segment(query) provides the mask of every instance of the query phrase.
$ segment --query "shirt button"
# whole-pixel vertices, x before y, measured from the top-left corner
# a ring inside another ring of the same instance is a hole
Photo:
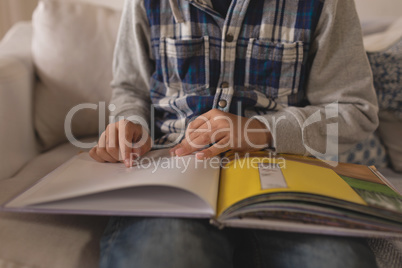
[[[221,108],[225,108],[227,104],[227,101],[225,100],[221,100],[218,102],[218,106]]]
[[[221,88],[228,88],[229,87],[229,83],[227,82],[222,82],[221,84]]]
[[[234,39],[233,35],[229,34],[227,34],[225,40],[226,38],[226,42],[232,42]]]

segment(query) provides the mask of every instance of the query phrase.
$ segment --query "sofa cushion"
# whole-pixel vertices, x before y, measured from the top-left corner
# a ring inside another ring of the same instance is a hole
[[[374,79],[374,85],[376,90],[379,103],[379,107],[381,111],[391,111],[402,120],[402,82],[401,78],[402,74],[402,35],[398,42],[387,49],[383,51],[374,52],[368,53],[369,60],[372,68]]]
[[[118,10],[122,10],[124,3],[125,0],[51,0],[54,1],[73,2],[88,3],[93,4],[99,6],[107,7]]]
[[[93,216],[53,215],[22,213],[0,212],[0,267],[97,267],[99,256],[99,241],[109,217]],[[6,180],[0,181],[0,205],[22,191],[73,156],[80,150],[68,143],[57,147],[36,157],[15,176]],[[83,141],[90,142],[96,138]]]
[[[392,166],[395,171],[402,172],[402,128],[402,119],[398,117],[395,113],[388,111],[381,111],[379,115],[380,119],[380,123],[379,130],[381,137],[387,149]]]
[[[395,18],[399,17],[401,15],[402,5],[402,1],[398,0],[355,0],[356,7],[359,17],[363,22],[369,20],[377,20]]]
[[[43,148],[47,149],[66,141],[64,125],[67,114],[72,108],[84,103],[91,103],[99,109],[99,102],[107,102],[111,95],[110,82],[112,78],[112,63],[113,53],[121,12],[111,8],[73,1],[60,1],[41,0],[34,13],[33,20],[34,34],[32,44],[33,57],[38,77],[38,81],[35,91],[35,128]],[[104,114],[104,112],[90,108],[85,108],[73,114],[71,124],[72,133],[77,137],[93,135],[98,133],[99,113]]]
[[[14,25],[0,43],[0,149],[0,180],[8,178],[13,175],[25,164],[37,154],[32,118],[32,111],[33,107],[32,103],[34,78],[31,51],[32,27],[30,23],[25,22]],[[13,124],[9,122],[17,122]],[[15,108],[18,107],[18,112]]]

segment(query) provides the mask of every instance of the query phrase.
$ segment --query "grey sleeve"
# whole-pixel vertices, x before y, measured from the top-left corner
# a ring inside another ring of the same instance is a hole
[[[272,133],[274,145],[278,153],[289,153],[311,155],[330,153],[344,152],[356,143],[364,139],[378,127],[378,110],[377,101],[372,81],[372,75],[369,63],[363,46],[361,29],[355,5],[353,0],[326,0],[323,9],[312,43],[311,52],[308,56],[311,60],[311,67],[307,85],[306,92],[310,105],[302,108],[298,107],[287,107],[275,113],[267,115],[259,119],[265,122]],[[330,105],[335,102],[338,105]]]
[[[121,117],[140,123],[145,122],[149,127],[150,109],[150,78],[154,70],[154,64],[151,57],[150,31],[144,5],[142,0],[126,0],[124,6],[118,35],[114,54],[113,71],[113,80],[111,84],[113,89],[112,93],[111,104],[115,104],[115,109],[111,112],[110,116]]]

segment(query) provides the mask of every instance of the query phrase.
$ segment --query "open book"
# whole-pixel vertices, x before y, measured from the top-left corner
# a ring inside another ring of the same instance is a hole
[[[338,166],[338,174],[323,162],[301,157],[282,155],[271,157],[267,151],[250,154],[229,154],[204,161],[196,159],[194,155],[179,157],[169,157],[168,149],[150,152],[135,162],[133,168],[126,168],[122,163],[110,164],[96,163],[86,152],[77,155],[19,195],[1,206],[1,210],[27,212],[108,215],[209,218],[211,222],[219,227],[237,227],[358,236],[402,237],[402,198],[375,169],[364,166],[350,165],[350,172],[343,166]]]

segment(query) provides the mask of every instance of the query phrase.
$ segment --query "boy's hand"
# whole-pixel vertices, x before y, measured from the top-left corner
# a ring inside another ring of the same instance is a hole
[[[132,159],[143,155],[151,149],[151,139],[148,133],[141,125],[125,120],[122,120],[116,123],[109,124],[106,129],[102,134],[97,144],[89,153],[92,158],[99,162],[108,162],[115,163],[121,161],[128,167],[132,166]]]
[[[186,135],[182,142],[170,150],[171,154],[181,156],[186,155],[201,149],[213,143],[213,145],[203,150],[196,154],[197,159],[206,159],[219,154],[228,150],[247,151],[252,151],[259,150],[268,146],[272,141],[272,135],[264,124],[258,120],[239,116],[214,109],[198,117],[190,123],[186,131]]]

